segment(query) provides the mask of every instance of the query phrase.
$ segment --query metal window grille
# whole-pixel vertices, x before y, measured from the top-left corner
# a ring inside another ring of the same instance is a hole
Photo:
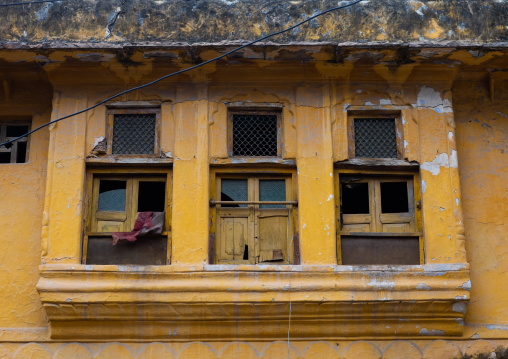
[[[267,156],[274,157],[278,155],[277,115],[233,115],[233,141],[232,152],[233,156]]]
[[[156,114],[114,114],[113,129],[113,137],[112,154],[154,154]]]
[[[366,158],[397,158],[397,143],[395,125],[395,119],[377,118],[354,118],[355,157]]]

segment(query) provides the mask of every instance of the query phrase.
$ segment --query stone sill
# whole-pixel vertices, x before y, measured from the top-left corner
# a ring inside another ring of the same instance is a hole
[[[469,297],[469,269],[467,265],[457,264],[409,266],[301,266],[254,265],[154,266],[103,266],[53,264],[40,266],[41,276],[37,287],[51,327],[51,336],[55,339],[119,339],[135,336],[139,338],[167,339],[167,332],[176,326],[180,328],[179,340],[253,340],[265,338],[287,338],[287,320],[291,307],[291,329],[294,339],[308,339],[370,336],[435,337],[457,336],[462,334],[465,310]]]

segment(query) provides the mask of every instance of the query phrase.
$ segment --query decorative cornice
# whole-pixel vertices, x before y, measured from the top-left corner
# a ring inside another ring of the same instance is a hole
[[[173,340],[258,340],[287,337],[289,314],[291,310],[291,335],[296,340],[371,336],[436,337],[457,336],[462,334],[466,304],[469,299],[469,270],[466,264],[445,265],[352,267],[348,266],[222,266],[214,265],[201,267],[163,266],[132,267],[116,266],[42,265],[38,289],[51,326],[51,338],[56,339],[120,339],[129,337],[163,339],[174,329],[179,333]]]

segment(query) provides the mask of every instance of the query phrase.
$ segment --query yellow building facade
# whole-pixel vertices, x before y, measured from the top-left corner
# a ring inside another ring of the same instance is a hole
[[[385,6],[402,3],[424,20],[397,43],[401,33],[354,22],[363,16],[372,18],[380,5],[363,4],[311,26],[293,39],[257,45],[191,71],[120,96],[104,104],[34,132],[24,144],[2,149],[0,188],[2,235],[0,314],[0,358],[452,358],[508,345],[506,271],[508,196],[508,104],[507,50],[494,15],[487,30],[475,27],[458,9],[448,13],[439,2],[420,6],[389,0]],[[2,140],[94,105],[108,97],[233,50],[235,43],[216,43],[199,25],[216,13],[247,11],[233,20],[215,26],[218,36],[236,28],[246,39],[277,28],[280,4],[272,4],[258,30],[238,25],[248,11],[257,20],[256,4],[208,2],[207,16],[182,12],[177,19],[172,5],[127,2],[117,5],[105,0],[97,3],[93,17],[88,2],[55,3],[5,12],[11,29],[2,28],[0,112]],[[113,246],[112,232],[129,232],[143,211],[163,212],[160,232]],[[158,32],[157,16],[182,22],[173,39],[149,40]],[[463,35],[450,35],[446,26],[433,21],[441,15],[466,24]],[[338,31],[343,21],[351,23],[345,35]],[[74,24],[62,14],[72,8]],[[150,125],[149,129],[133,129],[133,123]],[[488,11],[506,11],[501,2]],[[147,139],[147,149],[139,148],[140,138]],[[392,15],[378,11],[386,23]],[[483,39],[483,31],[491,30],[491,38]],[[186,37],[195,44],[177,42]],[[331,41],[322,38],[330,30]],[[473,41],[482,38],[483,48]]]

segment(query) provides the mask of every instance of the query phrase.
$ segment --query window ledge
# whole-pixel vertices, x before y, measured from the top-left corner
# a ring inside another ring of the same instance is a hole
[[[113,266],[53,264],[40,266],[41,276],[37,287],[51,327],[51,336],[55,339],[76,339],[99,340],[128,338],[180,340],[260,340],[266,337],[287,339],[289,311],[291,309],[291,335],[293,340],[328,339],[368,336],[383,337],[448,337],[462,335],[466,304],[469,300],[469,268],[467,264],[441,264],[410,266],[310,266],[248,265],[160,266]],[[176,329],[178,334],[168,338],[168,333]]]
[[[296,165],[296,159],[283,159],[279,157],[232,157],[230,158],[211,158],[210,163],[212,165],[243,165],[247,164],[252,165],[254,164],[267,165],[273,164],[290,166],[295,167]]]
[[[170,158],[150,157],[147,156],[143,157],[130,157],[124,156],[106,155],[106,156],[86,158],[86,163],[90,165],[104,166],[119,165],[125,166],[126,165],[155,165],[172,164],[174,159]]]
[[[364,158],[354,158],[352,159],[336,162],[335,163],[335,168],[353,168],[364,167],[368,168],[375,167],[385,168],[406,169],[419,169],[419,164],[415,162],[410,162],[406,160],[381,158],[382,159]]]

